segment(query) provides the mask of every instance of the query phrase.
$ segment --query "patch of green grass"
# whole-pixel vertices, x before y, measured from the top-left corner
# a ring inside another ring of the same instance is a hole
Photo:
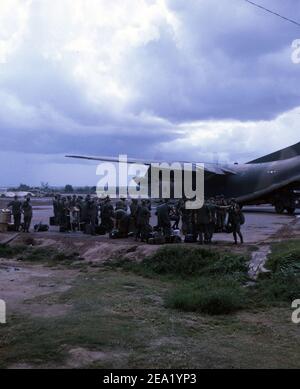
[[[247,278],[247,260],[245,256],[238,255],[201,248],[193,248],[173,245],[161,248],[154,254],[145,258],[142,262],[138,263],[120,260],[115,262],[113,266],[121,267],[126,270],[132,271],[143,276],[157,277],[174,282],[175,280],[176,285],[166,297],[166,306],[185,311],[196,311],[209,314],[229,314],[243,308],[245,299],[245,293],[242,284]]]
[[[73,251],[62,251],[56,248],[48,247],[37,247],[20,244],[21,245],[5,246],[0,246],[0,257],[5,258],[14,258],[21,261],[40,262],[44,262],[49,264],[64,263],[68,263],[80,259],[79,254]]]
[[[245,307],[247,303],[246,292],[244,288],[236,281],[229,277],[228,278],[224,277],[220,279],[216,278],[209,278],[201,278],[195,282],[191,283],[187,283],[181,286],[177,287],[169,293],[166,299],[166,307],[178,309],[185,311],[200,312],[211,315],[216,315],[229,314],[237,311]]]
[[[243,256],[239,256],[234,254],[222,253],[208,249],[198,248],[191,248],[176,245],[163,247],[154,254],[145,258],[142,262],[138,263],[123,259],[115,261],[113,264],[111,262],[105,263],[109,266],[123,267],[126,270],[133,271],[139,274],[147,276],[153,276],[157,275],[180,279],[191,278],[202,276],[234,274],[236,276],[241,276],[245,275],[247,271],[246,258]]]
[[[25,245],[17,245],[13,246],[5,245],[0,245],[0,258],[12,258],[27,250],[27,246]]]
[[[299,273],[300,275],[300,241],[289,241],[282,243],[277,243],[272,246],[272,252],[269,256],[266,264],[266,268],[270,270],[274,273],[287,273],[292,272],[296,274]]]
[[[18,256],[18,260],[30,261],[35,262],[54,262],[73,261],[79,258],[79,253],[65,251],[61,251],[55,248],[41,247],[29,247],[23,251],[21,255]]]
[[[256,300],[261,301],[266,304],[271,305],[275,305],[281,302],[290,302],[300,297],[300,241],[296,240],[281,243],[277,243],[272,246],[272,253],[270,254],[266,263],[266,268],[270,270],[270,272],[259,276],[255,290],[256,294]]]

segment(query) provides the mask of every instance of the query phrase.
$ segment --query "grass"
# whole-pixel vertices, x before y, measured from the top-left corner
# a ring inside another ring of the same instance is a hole
[[[143,276],[166,278],[174,282],[175,280],[175,285],[168,293],[165,299],[166,306],[172,308],[184,311],[200,312],[212,315],[229,314],[243,308],[246,302],[244,289],[242,286],[242,282],[247,280],[247,258],[244,256],[214,251],[208,249],[198,248],[191,248],[179,246],[168,246],[160,249],[153,255],[145,258],[140,264],[122,260],[114,262],[114,266],[121,267],[128,271],[132,271]]]
[[[167,278],[180,279],[194,278],[203,276],[233,274],[237,276],[245,275],[247,271],[246,258],[238,255],[219,252],[207,249],[197,248],[192,248],[174,245],[160,248],[157,252],[152,255],[145,258],[142,262],[138,263],[127,260],[120,259],[113,262],[105,262],[108,267],[120,267],[128,271],[132,271],[145,276],[166,276]]]
[[[180,246],[169,246],[161,248],[153,255],[145,258],[140,264],[122,260],[116,261],[113,265],[143,276],[173,281],[165,300],[167,307],[178,309],[183,311],[200,312],[212,315],[225,314],[230,314],[239,310],[247,308],[249,304],[254,308],[279,306],[286,303],[290,304],[293,300],[300,297],[300,241],[289,241],[282,243],[277,243],[272,246],[272,253],[268,258],[266,266],[271,272],[260,276],[254,286],[245,288],[245,283],[249,280],[247,273],[248,269],[247,262],[249,258],[245,255],[239,255],[199,248],[192,248]]]
[[[9,259],[14,258],[21,261],[38,262],[47,263],[48,265],[75,261],[80,259],[79,254],[73,251],[62,251],[56,248],[48,247],[37,247],[20,244],[21,245],[7,246],[0,246],[0,258],[7,258]]]
[[[17,256],[27,250],[28,247],[25,245],[18,245],[14,246],[4,245],[5,246],[0,245],[0,258],[13,258]]]
[[[213,278],[201,278],[191,283],[186,283],[176,288],[169,293],[166,299],[166,306],[184,311],[199,312],[211,315],[221,315],[230,314],[243,308],[247,307],[246,291],[239,283],[231,278],[222,277],[221,279],[215,277]]]
[[[13,365],[25,363],[37,367],[69,367],[70,355],[69,350],[80,347],[84,349],[104,353],[100,360],[86,360],[82,357],[79,361],[81,367],[100,368],[260,368],[262,360],[266,368],[276,368],[283,367],[300,368],[299,352],[300,342],[297,326],[290,322],[290,310],[279,308],[251,313],[243,312],[228,316],[216,316],[202,315],[197,312],[183,312],[165,307],[163,301],[166,290],[166,282],[158,279],[145,278],[138,275],[111,270],[98,270],[75,280],[72,288],[66,292],[40,296],[28,303],[28,315],[9,316],[7,325],[0,327],[0,367],[5,368]],[[50,304],[71,304],[71,308],[61,317],[32,317],[29,313],[31,304],[38,304],[43,308]]]
[[[7,326],[0,326],[0,368],[22,363],[38,367],[70,367],[70,350],[79,347],[88,350],[102,352],[103,356],[96,361],[80,359],[81,367],[98,368],[261,368],[263,360],[263,368],[300,368],[300,345],[299,326],[292,323],[289,299],[293,296],[284,294],[291,289],[290,270],[285,270],[298,261],[296,255],[300,242],[292,242],[272,246],[273,251],[266,266],[275,272],[258,279],[256,286],[249,288],[244,287],[246,276],[246,258],[221,252],[217,254],[207,250],[187,248],[183,261],[191,260],[192,264],[188,271],[180,272],[180,255],[185,254],[176,247],[168,247],[153,256],[153,267],[149,258],[136,265],[120,260],[111,267],[89,268],[86,273],[75,278],[70,289],[62,293],[42,294],[25,302],[29,314],[9,314]],[[43,308],[54,305],[70,307],[62,316],[43,317]],[[31,304],[40,304],[40,317],[30,315]],[[172,264],[174,250],[178,256]],[[292,276],[294,281],[298,278],[296,271]],[[36,261],[43,257],[36,254]],[[165,272],[170,269],[171,277]]]
[[[275,305],[281,302],[286,302],[291,303],[294,299],[298,299],[300,296],[300,241],[296,240],[273,244],[272,249],[272,253],[270,254],[266,263],[266,268],[271,271],[265,274],[261,274],[258,280],[255,290],[257,299],[269,305]]]

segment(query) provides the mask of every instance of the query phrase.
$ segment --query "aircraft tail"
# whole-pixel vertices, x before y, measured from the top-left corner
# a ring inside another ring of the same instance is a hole
[[[283,149],[272,153],[254,160],[247,163],[250,164],[261,163],[270,162],[292,158],[300,155],[300,142],[294,145]]]

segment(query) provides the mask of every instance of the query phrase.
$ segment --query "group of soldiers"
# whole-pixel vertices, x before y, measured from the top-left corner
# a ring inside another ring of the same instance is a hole
[[[14,196],[14,200],[8,203],[8,208],[11,208],[14,224],[14,229],[16,232],[20,231],[21,227],[23,232],[29,232],[32,218],[32,207],[30,199],[30,197],[26,197],[25,201],[21,202],[18,198],[18,196]],[[22,214],[23,216],[23,222],[22,219]]]
[[[201,208],[194,210],[182,209],[182,229],[184,235],[189,234],[196,240],[199,239],[199,244],[211,244],[215,232],[225,232],[233,234],[235,244],[238,244],[238,238],[240,239],[240,243],[245,243],[241,231],[241,227],[245,222],[245,218],[239,205],[235,199],[232,199],[228,201],[222,196],[217,196],[219,197],[207,199]]]
[[[233,199],[227,201],[223,196],[207,199],[201,209],[189,210],[185,205],[185,200],[179,200],[175,203],[167,200],[156,207],[157,223],[153,228],[150,223],[151,215],[151,200],[142,200],[132,199],[129,205],[125,198],[120,198],[114,204],[108,196],[102,199],[89,196],[84,197],[80,196],[66,196],[56,195],[53,200],[54,224],[59,225],[60,232],[81,231],[92,235],[109,233],[113,237],[120,237],[134,236],[136,240],[147,242],[153,231],[159,232],[163,237],[168,238],[174,235],[174,231],[178,231],[181,224],[181,232],[186,237],[186,241],[196,241],[200,244],[211,244],[215,232],[232,232],[236,245],[239,237],[241,243],[243,243],[243,236],[241,232],[241,226],[246,220],[237,202]]]
[[[53,201],[54,221],[59,227],[61,232],[75,231],[79,230],[88,233],[92,235],[110,233],[117,231],[120,236],[125,237],[131,232],[140,237],[146,234],[144,230],[148,227],[151,214],[151,203],[146,200],[142,200],[141,205],[137,200],[133,199],[129,206],[125,198],[120,198],[114,206],[109,196],[103,199],[95,198],[88,195],[84,198],[76,195],[64,197],[56,194]]]

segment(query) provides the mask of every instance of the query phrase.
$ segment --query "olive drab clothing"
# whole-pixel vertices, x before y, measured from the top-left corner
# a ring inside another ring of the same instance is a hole
[[[210,231],[209,227],[211,222],[212,217],[211,216],[211,211],[210,207],[206,204],[205,203],[202,207],[195,211],[195,215],[196,235],[199,236],[199,244],[208,243],[210,239]]]
[[[136,239],[140,238],[142,242],[143,241],[147,241],[149,232],[151,228],[150,227],[149,221],[151,216],[151,214],[148,207],[144,202],[142,205],[138,207],[137,214],[137,226]]]
[[[212,241],[213,235],[215,231],[216,221],[216,205],[212,202],[208,202],[207,206],[208,206],[210,214],[210,221],[208,225],[208,239],[207,243],[212,243]]]
[[[139,206],[137,200],[133,199],[131,202],[130,207],[130,222],[129,231],[135,233],[136,233],[137,225],[137,214]]]
[[[90,225],[90,231],[91,235],[94,235],[95,233],[96,223],[98,216],[98,207],[95,201],[91,199],[87,201],[86,209],[87,215],[87,224]]]
[[[229,208],[228,215],[228,224],[231,225],[232,230],[235,243],[236,245],[237,243],[237,236],[239,236],[240,240],[241,244],[242,243],[244,242],[242,233],[241,232],[241,225],[244,224],[245,220],[244,216],[238,204],[234,204]]]
[[[192,210],[184,208],[186,207],[184,205],[181,211],[182,223],[182,231],[183,235],[193,234],[194,232],[194,225],[193,214]]]
[[[225,207],[227,205],[225,200],[224,199],[220,199],[217,203],[216,214],[216,226],[218,231],[221,232],[225,232],[226,230],[225,225],[226,227],[226,219],[227,211]]]
[[[66,200],[65,199],[61,199],[59,203],[58,209],[59,215],[59,221],[60,231],[63,232],[68,230],[68,204]]]
[[[112,218],[114,215],[114,210],[110,200],[106,200],[102,206],[101,209],[101,224],[105,229],[107,232],[111,232],[114,226],[114,224]]]
[[[32,206],[30,202],[31,201],[26,200],[22,205],[22,209],[24,217],[24,224],[23,228],[24,232],[29,232],[31,222],[33,213],[32,210]]]
[[[18,199],[15,199],[8,204],[8,207],[11,207],[12,211],[13,218],[14,222],[14,229],[15,231],[19,231],[21,222],[22,204]]]
[[[55,224],[58,224],[59,222],[59,201],[60,201],[58,197],[55,197],[52,203],[53,205],[53,211],[55,222]]]
[[[158,226],[162,231],[165,237],[166,236],[170,236],[171,232],[171,224],[170,215],[171,207],[166,203],[163,204],[157,207],[157,211],[156,211],[158,222],[157,224]]]
[[[120,237],[125,237],[128,235],[130,222],[130,217],[124,209],[119,209],[115,211],[116,227],[118,229]]]
[[[127,211],[127,204],[125,199],[119,199],[116,203],[115,210],[123,209],[123,210]]]

